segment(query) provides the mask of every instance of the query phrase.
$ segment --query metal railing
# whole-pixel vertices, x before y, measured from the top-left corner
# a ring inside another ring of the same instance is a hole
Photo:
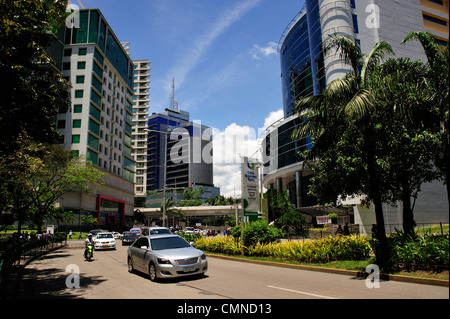
[[[12,237],[1,242],[0,249],[0,299],[13,295],[17,287],[22,275],[24,267],[34,258],[54,249],[64,246],[67,242],[67,236],[56,235],[51,237],[41,238],[34,237],[27,239],[22,238],[18,239]]]

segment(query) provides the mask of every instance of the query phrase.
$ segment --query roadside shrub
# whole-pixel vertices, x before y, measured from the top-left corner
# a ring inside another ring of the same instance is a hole
[[[328,237],[313,241],[295,241],[279,243],[269,242],[252,245],[244,245],[243,249],[246,255],[251,256],[255,256],[268,257],[312,263],[321,263],[339,260],[360,260],[368,258],[371,252],[371,248],[369,242],[365,236],[353,234],[349,236]],[[204,251],[236,255],[240,254],[242,245],[240,239],[235,239],[231,237],[217,237],[215,238],[201,238],[195,242],[195,247]]]
[[[245,246],[255,245],[259,243],[264,244],[269,243],[274,241],[282,236],[282,231],[272,226],[269,226],[267,220],[262,219],[247,224],[244,229],[242,241]],[[240,225],[233,227],[232,232],[233,237],[239,238],[241,234]]]
[[[449,234],[441,235],[432,235],[428,234],[412,236],[406,235],[400,231],[395,232],[388,237],[389,245],[391,250],[392,262],[399,265],[405,265],[442,266],[449,266]]]

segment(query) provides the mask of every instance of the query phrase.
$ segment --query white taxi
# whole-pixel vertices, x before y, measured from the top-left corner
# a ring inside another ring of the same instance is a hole
[[[116,249],[116,241],[112,232],[101,232],[96,235],[94,242],[94,248],[95,250],[104,249]]]

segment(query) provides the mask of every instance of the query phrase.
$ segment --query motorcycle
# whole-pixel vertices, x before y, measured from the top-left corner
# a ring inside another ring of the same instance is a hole
[[[91,261],[93,256],[93,252],[94,246],[93,244],[88,244],[86,248],[85,257],[85,258],[87,261]]]

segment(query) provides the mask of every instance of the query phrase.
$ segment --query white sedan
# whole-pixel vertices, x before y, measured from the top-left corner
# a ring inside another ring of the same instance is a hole
[[[102,249],[116,249],[116,241],[113,235],[113,233],[109,232],[103,232],[97,234],[95,239],[94,242],[94,248],[95,250]]]

